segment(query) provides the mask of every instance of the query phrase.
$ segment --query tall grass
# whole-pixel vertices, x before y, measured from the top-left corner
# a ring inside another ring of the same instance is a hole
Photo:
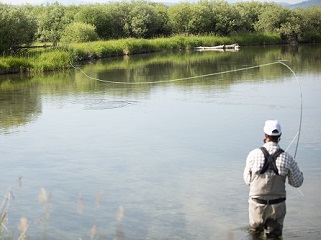
[[[263,33],[259,33],[247,34],[236,35],[231,37],[231,39],[241,45],[269,45],[278,44],[282,43],[282,41],[279,34],[278,33],[274,33],[267,32]]]
[[[30,56],[29,54],[24,57],[23,56],[15,57],[14,56],[2,57],[0,59],[0,74],[20,73],[27,72],[31,73],[48,71],[65,69],[70,67],[70,53],[60,50],[54,50],[54,51],[38,53],[34,55]]]
[[[76,60],[82,60],[90,58],[101,58],[119,55],[123,55],[124,51],[123,40],[114,40],[112,41],[99,41],[83,43],[72,43],[66,46],[62,46],[62,48],[69,52],[75,61]]]
[[[43,53],[31,59],[33,62],[33,66],[32,70],[35,71],[41,72],[46,71],[58,70],[68,68],[70,67],[70,55],[67,51],[58,50],[56,51]]]
[[[27,71],[32,68],[32,64],[31,63],[28,59],[21,57],[16,57],[11,56],[7,57],[1,57],[0,60],[0,74],[7,73],[12,73],[23,72]]]
[[[201,45],[205,46],[209,46],[225,44],[230,44],[233,40],[226,37],[200,36],[173,36],[175,37],[167,38],[143,39],[134,39],[134,38],[114,40],[110,41],[100,41],[85,43],[73,43],[63,47],[66,51],[70,52],[74,60],[83,60],[91,58],[103,58],[113,56],[127,55],[144,53],[175,50],[184,49],[190,49]]]
[[[102,58],[112,56],[127,55],[143,53],[165,51],[184,49],[190,49],[194,47],[201,46],[209,46],[225,44],[229,44],[233,43],[233,39],[227,37],[211,36],[176,36],[168,38],[142,39],[136,39],[132,38],[109,41],[101,41],[85,43],[75,43],[68,45],[65,49],[71,52],[75,59],[81,60],[89,58]]]
[[[83,43],[73,43],[66,45],[62,45],[52,49],[47,48],[42,50],[37,49],[37,51],[32,50],[23,53],[17,57],[10,56],[0,58],[0,74],[26,72],[40,72],[65,69],[71,67],[70,62],[89,59],[105,58],[108,57],[143,53],[164,51],[192,49],[199,46],[213,46],[227,44],[237,43],[241,45],[246,45],[279,44],[281,40],[278,34],[268,33],[256,33],[252,34],[237,35],[229,37],[211,36],[175,36],[168,38],[142,39],[136,39],[132,38],[106,41],[99,41]]]

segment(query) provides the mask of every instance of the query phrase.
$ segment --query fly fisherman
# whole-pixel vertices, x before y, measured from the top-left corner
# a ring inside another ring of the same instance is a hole
[[[297,188],[301,186],[303,182],[303,175],[293,157],[279,147],[278,142],[280,141],[281,131],[281,127],[277,120],[267,120],[263,129],[265,137],[263,147],[255,149],[249,153],[246,160],[246,164],[243,175],[245,183],[250,186],[249,199],[249,222],[250,232],[253,237],[259,237],[264,230],[267,238],[278,238],[282,236],[282,232],[283,224],[286,213],[286,203],[285,205],[286,196],[285,183],[287,178],[290,185]]]

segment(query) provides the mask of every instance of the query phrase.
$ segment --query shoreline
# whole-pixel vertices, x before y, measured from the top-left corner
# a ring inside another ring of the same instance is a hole
[[[91,60],[95,60],[112,57],[139,54],[143,54],[157,52],[163,52],[181,50],[181,51],[192,50],[201,47],[210,48],[215,46],[230,45],[236,44],[241,47],[275,45],[289,45],[289,43],[283,43],[277,34],[269,33],[270,34],[263,33],[261,34],[251,34],[228,37],[210,36],[176,36],[169,38],[141,39],[136,39],[132,38],[116,40],[79,43],[73,43],[64,45],[61,43],[54,47],[36,48],[31,46],[31,48],[21,48],[17,53],[4,57],[0,57],[0,75],[15,74],[37,74],[50,71],[60,71],[72,68],[71,65],[77,62]],[[303,43],[295,43],[299,45]]]

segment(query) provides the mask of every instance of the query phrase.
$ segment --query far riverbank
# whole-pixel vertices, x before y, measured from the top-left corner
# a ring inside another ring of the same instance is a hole
[[[176,36],[169,38],[139,39],[130,38],[126,39],[80,43],[63,44],[61,43],[54,47],[38,48],[22,48],[7,56],[0,57],[0,74],[25,73],[30,73],[35,74],[50,71],[64,70],[71,68],[72,64],[79,61],[94,59],[98,59],[117,56],[166,51],[185,50],[190,50],[200,46],[207,47],[222,45],[238,44],[239,46],[266,45],[282,44],[282,41],[278,34],[272,33],[263,33],[259,34],[238,35],[229,37],[209,36]]]

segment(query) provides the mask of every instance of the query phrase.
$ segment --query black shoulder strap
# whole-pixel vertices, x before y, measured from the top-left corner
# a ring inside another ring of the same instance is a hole
[[[263,167],[260,172],[260,174],[261,174],[265,173],[268,169],[272,169],[275,173],[275,174],[279,175],[278,170],[276,166],[276,165],[275,161],[280,154],[284,152],[285,151],[280,148],[275,151],[271,156],[265,147],[261,147],[260,149],[261,149],[264,155],[265,159]]]

